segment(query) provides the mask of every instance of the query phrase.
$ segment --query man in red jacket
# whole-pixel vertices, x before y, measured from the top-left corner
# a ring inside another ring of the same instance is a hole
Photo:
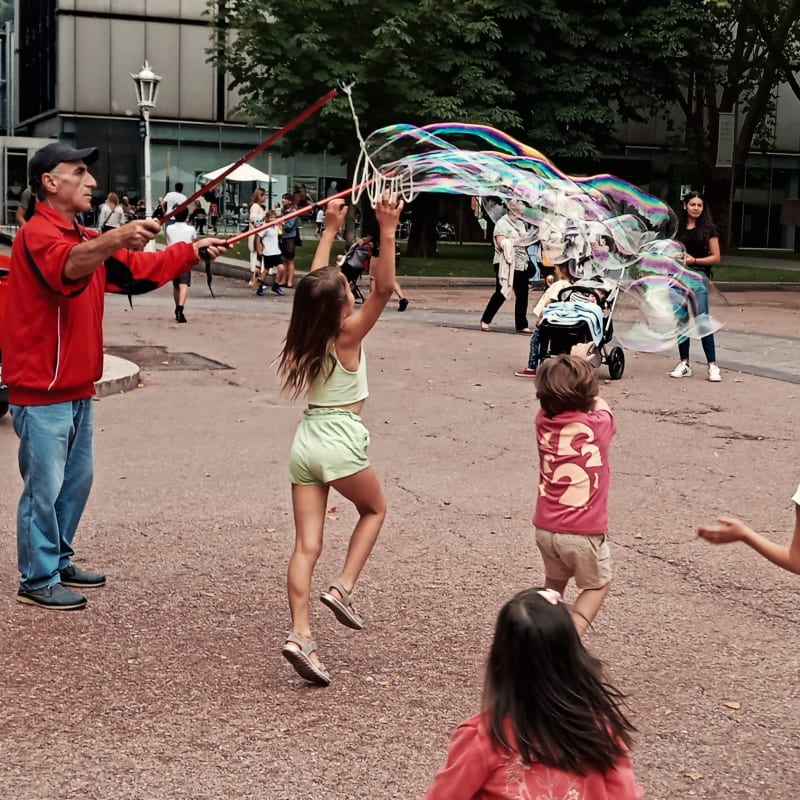
[[[57,141],[37,151],[29,163],[30,187],[37,200],[29,218],[15,238],[12,250],[3,351],[3,377],[8,386],[14,428],[20,440],[19,464],[24,486],[18,508],[17,537],[20,578],[18,601],[55,610],[79,609],[86,606],[86,598],[68,587],[83,589],[105,585],[105,575],[80,568],[72,562],[74,536],[91,489],[93,474],[93,383],[101,377],[103,366],[103,320],[105,291],[134,294],[154,289],[190,269],[199,259],[199,249],[205,247],[213,259],[225,250],[225,241],[208,237],[191,244],[182,243],[159,252],[139,252],[161,230],[153,219],[135,220],[102,234],[77,224],[77,213],[89,210],[96,182],[87,168],[99,157],[97,148],[76,149]]]

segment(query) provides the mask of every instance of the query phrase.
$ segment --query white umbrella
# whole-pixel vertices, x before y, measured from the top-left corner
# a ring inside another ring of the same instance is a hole
[[[238,167],[226,176],[225,180],[239,182],[268,182],[275,183],[277,180],[249,164],[245,163]],[[210,181],[216,179],[232,166],[229,164],[212,171],[204,174],[202,177]]]

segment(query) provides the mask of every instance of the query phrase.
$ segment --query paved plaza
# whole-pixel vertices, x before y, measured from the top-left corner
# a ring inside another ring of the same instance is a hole
[[[291,298],[253,297],[241,280],[216,278],[214,300],[197,279],[186,308],[189,325],[175,325],[169,287],[142,298],[108,298],[105,327],[108,351],[139,364],[139,387],[96,402],[96,484],[77,539],[78,563],[106,571],[108,587],[91,591],[85,612],[57,613],[17,604],[14,518],[20,486],[12,422],[0,418],[0,700],[3,710],[0,750],[5,797],[136,800],[418,798],[443,760],[453,728],[480,707],[482,672],[497,610],[515,592],[544,580],[531,526],[536,477],[534,382],[513,376],[526,359],[529,339],[513,334],[512,302],[505,304],[491,334],[478,330],[479,313],[492,290],[407,283],[408,312],[389,307],[367,341],[371,395],[363,413],[372,435],[370,458],[384,481],[389,507],[386,526],[357,590],[356,603],[367,624],[362,633],[343,629],[319,603],[312,618],[320,653],[334,680],[328,690],[306,686],[278,653],[289,623],[284,578],[294,536],[285,463],[302,405],[282,397],[271,363],[281,348]],[[722,513],[742,516],[760,531],[786,542],[795,519],[789,498],[800,480],[795,429],[800,385],[800,293],[727,291],[711,296],[712,312],[726,324],[717,339],[723,383],[707,383],[702,366],[691,379],[669,379],[677,354],[628,354],[624,377],[601,385],[619,425],[612,447],[611,536],[615,577],[611,593],[586,641],[628,696],[630,716],[638,728],[633,767],[650,800],[681,798],[795,800],[800,716],[797,691],[800,578],[780,571],[743,546],[713,547],[695,538],[694,527]],[[315,591],[337,573],[355,516],[346,502],[332,494]],[[617,324],[632,322],[635,310],[621,306]]]

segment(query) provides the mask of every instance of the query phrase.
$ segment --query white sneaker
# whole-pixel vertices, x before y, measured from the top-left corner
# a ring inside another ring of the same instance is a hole
[[[671,377],[675,378],[692,377],[692,369],[688,364],[684,362],[680,362],[669,374]]]
[[[708,380],[711,382],[721,382],[721,375],[720,370],[716,364],[711,364],[708,368]]]

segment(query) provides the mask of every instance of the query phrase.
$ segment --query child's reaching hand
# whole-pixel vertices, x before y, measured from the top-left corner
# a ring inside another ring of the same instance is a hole
[[[698,536],[713,544],[718,544],[729,543],[746,539],[749,529],[746,525],[737,519],[727,518],[718,518],[716,525],[699,526],[697,530]]]
[[[331,250],[336,236],[343,224],[348,211],[348,207],[343,199],[337,199],[328,202],[325,211],[325,226],[316,249],[311,268],[312,272],[330,264]]]
[[[325,213],[325,230],[330,230],[334,232],[338,232],[343,224],[348,211],[348,207],[343,199],[338,199],[328,203]]]
[[[389,233],[394,234],[399,223],[399,219],[404,205],[403,201],[398,199],[396,195],[390,193],[387,189],[378,201],[375,207],[375,214],[381,230],[382,236]]]
[[[577,343],[572,346],[570,351],[570,355],[580,357],[588,361],[593,361],[595,350],[593,342],[589,341],[587,342]]]

